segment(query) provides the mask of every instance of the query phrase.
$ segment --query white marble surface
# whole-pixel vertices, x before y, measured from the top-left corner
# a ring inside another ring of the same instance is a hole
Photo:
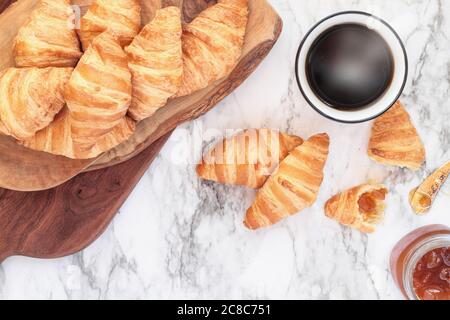
[[[247,82],[207,115],[178,129],[141,181],[104,235],[86,250],[73,256],[48,261],[19,257],[10,258],[0,266],[0,298],[79,298],[96,299],[125,298],[201,298],[344,299],[401,298],[388,270],[388,258],[392,247],[400,237],[414,228],[431,223],[450,224],[450,186],[440,194],[431,212],[422,218],[411,213],[407,200],[407,192],[432,170],[450,158],[450,0],[436,0],[270,0],[284,20],[284,30],[274,50]],[[406,43],[410,61],[410,77],[403,97],[427,149],[427,161],[424,169],[415,173],[406,170],[382,167],[370,161],[365,153],[370,125],[342,125],[322,118],[308,107],[300,94],[294,79],[294,58],[300,40],[309,27],[326,15],[349,8],[368,11],[384,18],[394,26]],[[271,228],[255,232],[247,231],[242,224],[243,214],[254,198],[254,192],[245,188],[227,187],[197,180],[193,162],[198,159],[204,138],[204,146],[227,129],[268,127],[277,128],[306,137],[314,133],[326,131],[331,135],[331,154],[326,167],[325,180],[317,202],[313,207]],[[324,201],[339,190],[364,182],[370,178],[385,181],[391,190],[385,220],[374,235],[365,235],[341,226],[325,217],[322,209]]]

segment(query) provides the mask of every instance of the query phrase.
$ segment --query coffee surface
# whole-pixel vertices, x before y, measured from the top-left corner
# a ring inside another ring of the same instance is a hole
[[[329,106],[338,109],[351,110],[359,109],[369,105],[383,95],[391,83],[394,71],[394,63],[391,51],[387,43],[377,32],[359,24],[343,24],[331,28],[322,33],[316,40],[311,47],[307,57],[306,70],[308,81],[312,89],[319,98]]]

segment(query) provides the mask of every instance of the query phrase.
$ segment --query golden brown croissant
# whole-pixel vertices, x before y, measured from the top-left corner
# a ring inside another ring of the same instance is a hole
[[[376,119],[373,125],[371,136],[369,143],[368,154],[370,158],[382,164],[406,167],[415,170],[419,169],[425,160],[425,150],[420,138],[412,123],[409,115],[400,102],[399,100],[392,108],[383,115]]]
[[[323,180],[323,169],[328,156],[329,144],[329,138],[327,134],[319,134],[310,138],[301,145],[296,148],[282,161],[277,169],[258,192],[255,200],[251,207],[248,209],[244,223],[249,229],[255,229],[272,225],[278,222],[282,219],[294,214],[312,205],[316,200],[321,185]]]
[[[114,127],[111,131],[99,139],[94,146],[90,149],[86,151],[80,150],[80,155],[78,155],[78,158],[92,158],[96,157],[101,154],[114,148],[128,139],[134,133],[136,124],[134,120],[127,116],[120,121],[118,125]]]
[[[131,74],[128,67],[126,54],[119,44],[117,38],[106,32],[96,38],[82,57],[66,86],[65,97],[72,119],[72,134],[74,141],[77,145],[83,145],[86,150],[94,145],[98,138],[106,134],[122,121],[130,105],[131,99]]]
[[[74,143],[72,138],[70,113],[68,109],[64,108],[55,118],[55,120],[47,127],[39,131],[33,137],[23,141],[23,145],[31,149],[76,159],[85,159],[97,157],[98,155],[115,147],[129,138],[133,133],[135,129],[135,123],[130,117],[123,117],[117,126],[105,135],[99,138],[95,144],[89,149],[85,149]]]
[[[304,141],[299,137],[282,133],[278,131],[266,129],[254,130],[250,129],[242,132],[230,138],[225,139],[210,150],[204,157],[202,163],[197,166],[197,173],[199,177],[225,184],[245,185],[251,188],[257,188],[261,187],[282,159],[286,157],[288,153],[299,145]]]
[[[1,131],[19,140],[26,139],[33,136],[39,130],[49,125],[57,113],[61,110],[64,105],[64,97],[63,99],[64,86],[68,80],[73,70],[72,68],[51,68],[9,68],[0,73],[0,119],[3,128]]]
[[[95,0],[86,13],[80,20],[80,28],[78,32],[84,51],[89,47],[95,37],[107,30],[116,35],[119,39],[121,46],[125,46],[131,43],[134,37],[139,33],[141,26],[141,8],[138,0]]]
[[[58,155],[63,155],[67,157],[74,158],[73,145],[71,134],[71,127],[69,113],[68,109],[65,107],[56,116],[53,122],[45,128],[39,131],[32,137],[22,142],[23,145],[33,150],[42,151]]]
[[[236,65],[241,55],[248,17],[248,0],[219,0],[219,2],[203,11],[190,23],[184,26],[182,39],[183,43],[183,48],[184,70],[182,84],[177,96],[184,96],[206,87],[215,81],[224,77],[228,76]]]
[[[167,103],[168,98],[172,97],[178,90],[181,83],[183,68],[181,42],[181,35],[182,31],[181,22],[181,15],[180,10],[176,7],[172,6],[157,10],[155,18],[143,28],[139,35],[134,39],[130,46],[125,49],[128,55],[129,61],[128,65],[132,74],[133,94],[132,102],[128,112],[131,117],[138,121],[147,118]]]
[[[76,33],[70,22],[74,13],[70,6],[70,0],[41,0],[27,21],[19,30],[18,34],[15,39],[13,49],[13,53],[17,67],[74,67],[77,63],[82,54],[80,50],[80,44]]]
[[[423,214],[427,212],[431,207],[435,198],[442,186],[445,182],[450,174],[450,161],[449,161],[438,169],[431,175],[418,187],[412,190],[409,195],[409,199],[412,209],[418,214]]]
[[[325,203],[325,213],[327,217],[336,220],[342,224],[359,230],[366,233],[371,233],[375,231],[376,224],[377,224],[383,219],[384,209],[385,209],[384,200],[388,191],[386,187],[380,184],[364,184],[338,194],[334,196]]]

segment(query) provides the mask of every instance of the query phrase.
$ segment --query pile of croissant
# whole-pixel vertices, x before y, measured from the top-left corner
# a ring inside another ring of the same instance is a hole
[[[258,190],[255,201],[247,211],[244,223],[250,230],[272,225],[313,205],[317,198],[324,176],[323,170],[328,157],[330,140],[326,133],[314,135],[305,141],[300,137],[266,129],[246,130],[222,141],[206,152],[197,168],[198,177],[225,184],[243,185]],[[382,164],[409,168],[415,170],[419,169],[425,160],[425,149],[408,113],[401,103],[397,102],[390,110],[375,120],[372,127],[368,150],[369,157]],[[325,215],[343,224],[367,233],[374,232],[378,223],[383,219],[385,206],[384,201],[389,190],[382,184],[368,182],[337,194],[329,199],[324,206]]]
[[[179,8],[171,6],[157,10],[153,19],[145,26],[141,27],[141,8],[138,0],[95,0],[81,19],[79,29],[74,29],[72,21],[74,14],[69,0],[40,0],[30,17],[20,29],[14,41],[13,51],[16,67],[0,71],[0,133],[12,137],[28,148],[76,159],[93,158],[127,140],[133,133],[137,122],[152,116],[156,111],[166,105],[169,99],[184,96],[207,87],[215,81],[228,76],[236,65],[241,55],[249,12],[247,0],[221,0],[204,10],[190,23],[183,25]]]

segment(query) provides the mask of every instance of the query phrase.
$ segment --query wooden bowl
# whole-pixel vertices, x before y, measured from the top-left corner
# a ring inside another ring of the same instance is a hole
[[[161,109],[153,116],[139,123],[133,136],[124,143],[97,158],[88,160],[74,160],[41,152],[30,150],[17,144],[9,137],[0,136],[0,188],[21,191],[33,191],[49,189],[59,185],[74,177],[81,172],[105,168],[122,162],[135,156],[161,137],[183,122],[200,116],[209,110],[241,84],[264,58],[273,46],[278,38],[282,28],[282,22],[280,18],[266,0],[249,0],[250,13],[243,53],[237,66],[227,78],[218,81],[214,84],[189,96],[169,101],[168,105]],[[28,17],[38,1],[34,0],[20,0],[8,7],[0,16],[0,46],[3,50],[0,59],[0,70],[13,66],[12,47],[13,40],[21,26]],[[141,0],[143,11],[142,15],[143,25],[151,20],[156,9],[169,5],[176,5],[182,8],[184,22],[188,22],[214,1],[206,0]],[[93,0],[73,0],[74,5],[79,5],[83,13]]]

